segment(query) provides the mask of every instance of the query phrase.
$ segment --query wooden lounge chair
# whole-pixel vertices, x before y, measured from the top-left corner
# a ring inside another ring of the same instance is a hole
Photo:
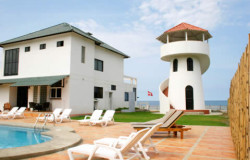
[[[112,147],[114,146],[101,145],[85,144],[68,149],[68,155],[70,159],[70,160],[74,160],[72,153],[78,153],[82,154],[89,155],[88,160],[90,160],[94,157],[107,158],[105,159],[116,160],[124,160],[124,156],[127,155],[132,155],[129,159],[135,158],[136,157],[142,158],[136,146],[138,142],[146,133],[149,129],[147,128],[137,132],[132,138],[128,139],[124,145],[120,148]],[[130,152],[131,150],[132,149],[136,152]]]
[[[162,118],[153,120],[146,122],[133,122],[130,124],[135,125],[145,125],[143,124],[148,125],[154,125],[158,123],[164,123],[177,111],[173,109],[170,109],[169,112],[166,113]]]
[[[91,116],[85,116],[84,119],[80,120],[78,120],[80,124],[89,123],[87,124],[91,125],[90,122],[91,121],[99,120],[102,114],[103,110],[94,110],[94,111]]]
[[[90,125],[101,124],[101,126],[107,126],[109,122],[112,122],[114,125],[114,117],[113,119],[115,112],[114,110],[107,110],[104,115],[101,119],[94,120],[90,120]]]
[[[185,126],[181,125],[177,125],[175,124],[176,122],[184,113],[183,111],[177,111],[164,123],[163,124],[158,130],[159,132],[156,133],[161,134],[167,132],[174,132],[174,135],[177,136],[177,132],[180,132],[181,136],[181,139],[183,139],[184,131],[187,131],[192,129],[190,128],[185,128]],[[152,127],[152,125],[148,124],[140,124],[136,125],[132,125],[136,130],[140,130],[148,127]]]
[[[163,123],[159,123],[155,125],[139,140],[139,141],[137,145],[137,149],[141,152],[146,160],[148,160],[151,158],[145,153],[147,152],[149,148],[153,148],[155,153],[158,153],[158,151],[155,146],[155,145],[151,139],[151,137],[159,128],[162,124]],[[94,141],[94,144],[99,144],[106,145],[110,146],[116,143],[116,146],[114,147],[121,147],[125,144],[127,140],[135,135],[135,133],[133,133],[128,136],[129,137],[121,136],[118,138],[104,138]],[[150,144],[148,144],[144,143],[148,140],[149,140]]]

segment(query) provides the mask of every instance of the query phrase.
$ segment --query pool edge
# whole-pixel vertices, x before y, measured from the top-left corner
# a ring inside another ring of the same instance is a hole
[[[12,148],[0,149],[0,160],[4,160],[21,159],[35,157],[44,155],[60,151],[75,145],[79,144],[82,140],[82,139],[79,135],[75,133],[73,129],[69,127],[57,127],[59,126],[54,127],[48,126],[49,131],[43,132],[42,135],[44,135],[52,137],[52,140],[42,143],[34,145],[20,147]],[[1,120],[0,125],[16,126],[19,127],[33,128],[32,124],[28,123],[23,123],[3,122]]]

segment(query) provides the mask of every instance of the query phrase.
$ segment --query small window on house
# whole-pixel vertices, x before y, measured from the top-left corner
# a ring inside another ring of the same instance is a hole
[[[173,72],[177,72],[178,68],[178,60],[176,59],[174,59],[173,64]]]
[[[62,93],[62,89],[59,87],[54,87],[50,89],[50,98],[61,98]]]
[[[95,59],[95,64],[94,69],[98,71],[102,71],[103,73],[103,61],[101,60]]]
[[[125,92],[124,97],[124,101],[129,101],[129,93],[127,92]]]
[[[94,87],[94,98],[103,98],[103,88],[101,87]]]
[[[40,50],[45,49],[46,49],[46,44],[40,44]]]
[[[111,85],[111,90],[116,90],[116,85]]]
[[[30,52],[30,46],[26,47],[25,48],[25,52]]]
[[[85,63],[85,48],[86,47],[82,46],[81,53],[81,62],[84,63]]]
[[[57,47],[61,47],[64,46],[64,41],[58,41],[57,43]]]
[[[192,58],[188,58],[187,61],[187,70],[189,71],[193,71],[193,62]]]

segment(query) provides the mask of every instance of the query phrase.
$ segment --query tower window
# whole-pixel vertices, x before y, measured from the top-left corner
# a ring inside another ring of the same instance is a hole
[[[174,59],[173,64],[173,72],[177,72],[178,68],[178,60],[176,59]]]
[[[192,58],[188,58],[187,61],[187,70],[189,71],[193,71],[193,62]]]

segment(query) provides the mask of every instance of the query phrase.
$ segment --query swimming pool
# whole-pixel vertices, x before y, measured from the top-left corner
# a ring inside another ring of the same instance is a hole
[[[0,125],[0,149],[27,146],[31,145],[38,144],[51,140],[51,137],[42,135],[40,131],[34,131],[34,129],[21,127],[16,127],[10,126]]]

